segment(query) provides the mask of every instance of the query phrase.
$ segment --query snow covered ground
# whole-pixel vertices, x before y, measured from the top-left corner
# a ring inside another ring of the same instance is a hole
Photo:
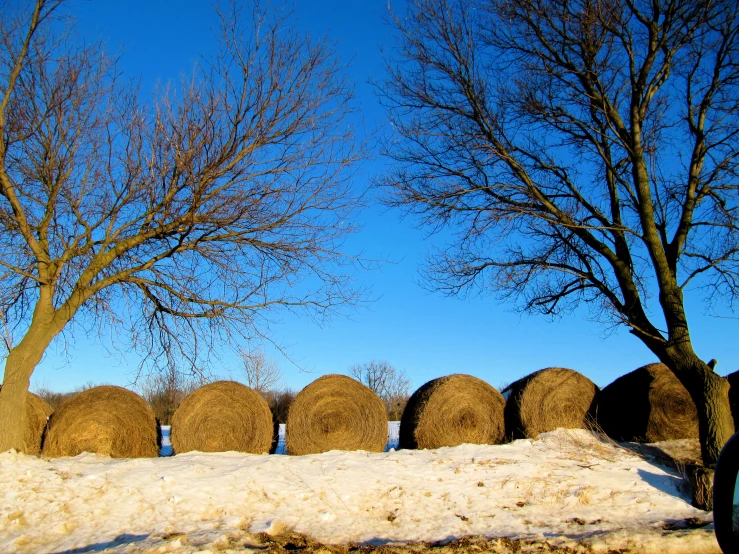
[[[37,553],[62,552],[227,552],[244,547],[258,549],[268,534],[280,536],[293,530],[326,544],[390,544],[409,541],[447,541],[469,535],[529,539],[599,552],[620,549],[624,552],[719,552],[710,514],[691,508],[687,487],[679,472],[638,456],[618,445],[602,441],[582,430],[556,430],[536,440],[521,440],[502,446],[467,445],[429,450],[376,453],[336,451],[301,457],[231,453],[191,453],[154,459],[110,459],[86,453],[73,458],[46,459],[9,452],[0,455],[0,552]]]

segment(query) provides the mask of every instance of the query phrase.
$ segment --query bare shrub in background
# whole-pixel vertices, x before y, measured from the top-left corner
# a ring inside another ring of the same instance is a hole
[[[68,392],[64,393],[51,391],[47,388],[41,388],[36,390],[36,394],[51,406],[53,410],[56,410],[63,401],[72,396],[77,392]]]
[[[385,361],[373,360],[363,364],[356,364],[349,368],[349,374],[365,385],[378,395],[385,404],[388,417],[390,421],[399,421],[409,398],[411,383],[403,371],[397,369]]]
[[[152,409],[158,422],[162,425],[171,425],[171,419],[175,411],[184,398],[209,381],[205,376],[197,374],[186,374],[178,370],[175,365],[170,365],[165,372],[153,372],[147,375],[138,386],[140,393]]]
[[[91,381],[89,381],[73,390],[68,392],[58,392],[50,390],[45,384],[37,388],[34,392],[55,410],[57,409],[62,402],[80,392],[93,388],[97,385]]]
[[[262,350],[241,350],[239,353],[242,365],[242,370],[247,386],[258,392],[264,396],[267,391],[274,389],[282,377],[282,371],[274,360],[268,359]]]
[[[270,390],[262,393],[272,412],[273,421],[278,424],[286,424],[289,410],[297,394],[294,390],[288,388],[280,390]]]

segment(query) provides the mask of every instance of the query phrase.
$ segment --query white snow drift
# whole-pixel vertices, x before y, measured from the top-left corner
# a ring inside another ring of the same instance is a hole
[[[710,515],[691,507],[686,485],[678,471],[649,462],[614,444],[602,442],[585,430],[558,430],[534,439],[494,446],[469,445],[431,450],[376,453],[336,451],[301,457],[231,453],[192,453],[157,459],[110,459],[86,453],[73,458],[46,459],[9,452],[0,455],[0,552],[38,553],[71,550],[126,552],[196,552],[222,548],[235,533],[298,531],[325,543],[373,543],[447,540],[466,535],[539,539],[558,544],[585,543],[597,551],[625,547],[637,552],[718,552]]]

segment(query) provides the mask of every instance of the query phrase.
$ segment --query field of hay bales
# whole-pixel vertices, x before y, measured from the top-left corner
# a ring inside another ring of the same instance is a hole
[[[479,378],[458,374],[427,382],[414,393],[400,422],[387,422],[382,404],[373,392],[349,377],[334,375],[317,379],[297,395],[285,424],[278,425],[265,401],[251,389],[234,382],[213,383],[196,390],[181,402],[169,426],[158,427],[150,408],[137,394],[118,387],[94,387],[65,399],[51,415],[44,430],[41,456],[11,452],[0,454],[0,552],[36,553],[51,552],[418,552],[718,552],[710,514],[690,506],[690,489],[683,467],[699,460],[699,445],[692,431],[690,403],[664,401],[665,394],[680,394],[659,367],[646,366],[627,375],[630,397],[653,407],[647,411],[632,410],[629,427],[671,434],[670,440],[656,443],[617,442],[602,431],[609,428],[609,397],[618,398],[620,382],[601,391],[579,373],[559,367],[536,371],[499,392]],[[30,396],[29,410],[37,408],[41,422],[49,411]],[[632,442],[661,435],[629,431]],[[667,428],[671,409],[684,423]],[[34,433],[43,426],[33,419]]]
[[[553,367],[538,370],[507,386],[501,393],[482,379],[457,373],[427,382],[413,393],[406,404],[398,429],[398,449],[423,449],[466,444],[499,444],[522,438],[537,438],[540,433],[560,428],[596,430],[617,441],[651,442],[697,438],[697,413],[693,402],[682,385],[663,364],[649,364],[622,376],[602,390],[582,374],[570,369]],[[282,425],[262,394],[234,381],[212,382],[192,391],[175,407],[168,433],[167,455],[191,452],[218,452],[271,453],[306,455],[335,450],[380,452],[389,448],[384,404],[372,390],[353,378],[343,375],[326,375],[313,381],[295,396]],[[44,456],[73,456],[86,451],[114,457],[152,457],[160,453],[162,427],[143,397],[120,387],[98,386],[67,397],[55,410],[34,394],[28,395],[27,453],[38,453],[40,447]]]

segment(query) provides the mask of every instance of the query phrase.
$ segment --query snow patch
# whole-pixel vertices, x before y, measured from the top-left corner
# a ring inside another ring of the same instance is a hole
[[[155,549],[167,552],[191,552],[199,549],[218,548],[250,533],[280,534],[292,530],[324,542],[370,544],[411,541],[441,541],[469,535],[544,540],[564,545],[589,544],[596,552],[624,548],[640,552],[718,552],[711,515],[691,507],[687,487],[678,471],[638,456],[617,444],[601,441],[585,430],[556,430],[536,440],[522,440],[504,445],[467,445],[429,450],[403,450],[380,453],[335,451],[302,457],[198,452],[152,459],[111,459],[86,453],[72,458],[47,459],[10,452],[0,454],[0,552],[43,553],[81,549],[86,551],[135,552]]]

